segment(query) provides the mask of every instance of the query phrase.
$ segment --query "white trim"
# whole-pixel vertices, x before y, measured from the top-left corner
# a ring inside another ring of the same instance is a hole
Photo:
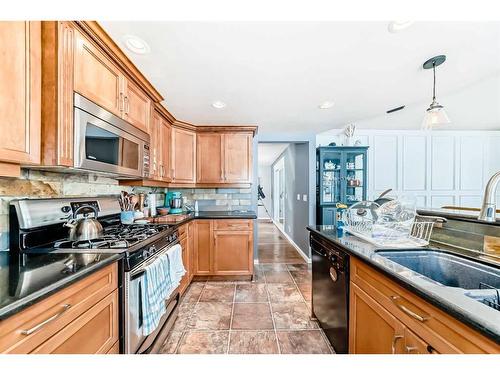
[[[278,229],[285,237],[295,248],[301,256],[307,263],[311,263],[312,262],[311,260],[303,251],[291,238],[284,230],[279,227],[281,226],[276,225],[276,223],[273,219],[273,223]]]

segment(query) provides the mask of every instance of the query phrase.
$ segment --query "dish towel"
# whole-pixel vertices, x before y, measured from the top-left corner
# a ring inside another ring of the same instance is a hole
[[[174,289],[180,284],[180,281],[186,272],[182,260],[182,248],[180,244],[176,244],[170,248],[167,252],[167,256],[169,260],[170,274],[171,279]]]
[[[151,264],[146,267],[145,272],[144,281],[142,287],[142,292],[143,330],[143,335],[149,335],[157,328],[162,317],[166,312],[166,306],[165,301],[170,295],[175,288],[172,282],[169,257],[164,254]]]

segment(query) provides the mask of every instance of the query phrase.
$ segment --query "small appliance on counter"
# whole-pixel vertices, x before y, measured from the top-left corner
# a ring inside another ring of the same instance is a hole
[[[181,214],[183,211],[183,206],[182,193],[178,192],[167,192],[165,206],[166,206],[170,207],[169,214]]]

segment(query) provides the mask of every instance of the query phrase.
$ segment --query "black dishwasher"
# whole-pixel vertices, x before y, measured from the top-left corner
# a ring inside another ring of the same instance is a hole
[[[348,319],[349,297],[349,255],[337,247],[311,233],[310,242],[312,253],[312,305],[314,314],[336,352],[340,354],[344,353],[348,353]]]

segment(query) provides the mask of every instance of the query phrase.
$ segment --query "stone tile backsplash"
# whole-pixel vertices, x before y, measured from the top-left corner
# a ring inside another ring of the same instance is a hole
[[[65,173],[27,169],[23,169],[21,178],[16,179],[0,177],[0,251],[8,249],[9,245],[9,204],[11,200],[23,198],[39,198],[76,197],[108,195],[117,195],[123,190],[137,193],[142,192],[147,193],[154,192],[158,193],[157,200],[157,206],[164,206],[164,194],[168,189],[157,188],[119,186],[118,180],[106,176],[86,173]],[[197,199],[200,210],[212,211],[251,210],[251,189],[226,188],[206,189],[179,189],[171,188],[170,191],[180,191],[187,199],[187,203],[194,208],[194,203]]]
[[[73,173],[64,173],[52,172],[28,169],[23,169],[21,178],[14,179],[10,178],[0,178],[0,251],[8,249],[9,245],[8,233],[9,227],[9,204],[11,200],[23,198],[41,198],[74,197],[109,195],[117,195],[123,190],[137,193],[141,192],[148,193],[155,190],[151,188],[120,186],[117,180],[109,177],[93,174],[83,173],[79,174]],[[160,206],[164,200],[164,195],[165,189],[159,188],[155,191],[158,193],[157,201]]]
[[[243,189],[235,188],[196,189],[188,189],[182,188],[180,189],[170,188],[170,191],[177,191],[181,192],[183,196],[187,198],[187,203],[194,208],[195,201],[198,201],[199,211],[219,211],[242,210],[251,210],[251,189],[247,188]]]

